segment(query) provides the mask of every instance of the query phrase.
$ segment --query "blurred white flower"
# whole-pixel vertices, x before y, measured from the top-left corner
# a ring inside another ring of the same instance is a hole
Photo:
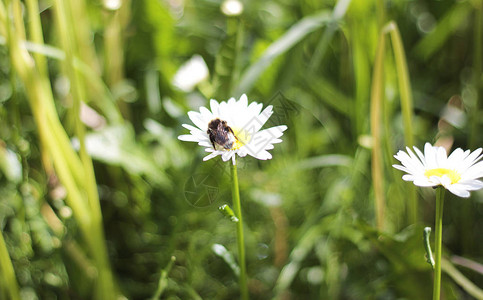
[[[104,0],[103,3],[105,8],[113,11],[117,10],[121,7],[122,3],[122,1],[120,0]]]
[[[404,171],[409,174],[403,175],[402,179],[406,181],[411,181],[418,186],[429,187],[442,186],[454,194],[460,197],[469,197],[471,191],[483,188],[483,182],[477,179],[483,177],[483,161],[479,161],[483,158],[481,147],[472,152],[469,150],[464,151],[460,148],[455,149],[448,157],[445,148],[436,146],[426,143],[424,149],[424,155],[417,147],[413,147],[417,156],[406,146],[407,153],[403,151],[399,151],[394,157],[402,163],[402,165],[392,165],[397,169]]]
[[[81,102],[80,111],[80,118],[83,123],[89,127],[96,130],[102,129],[106,124],[107,123],[104,117],[98,113],[93,109],[89,106],[83,102]]]
[[[209,73],[208,67],[203,59],[200,55],[194,55],[191,59],[186,62],[179,68],[174,77],[172,81],[172,84],[179,89],[185,92],[189,92],[193,90],[196,85],[205,80],[208,79]]]
[[[238,0],[227,0],[222,3],[221,10],[225,15],[230,16],[235,16],[240,15],[243,11],[243,4]]]
[[[210,102],[211,111],[205,107],[200,107],[200,112],[191,111],[187,114],[196,127],[188,124],[182,124],[186,129],[190,130],[190,134],[178,136],[178,140],[196,142],[201,146],[205,147],[205,151],[211,153],[207,156],[203,158],[204,162],[218,155],[222,157],[223,161],[227,161],[231,158],[235,165],[235,154],[244,158],[247,154],[258,159],[263,160],[271,159],[272,155],[267,151],[274,148],[273,144],[282,142],[280,138],[288,126],[282,125],[260,130],[273,113],[271,104],[262,111],[263,105],[255,102],[249,104],[246,95],[242,95],[238,101],[233,98],[220,103],[212,99]]]

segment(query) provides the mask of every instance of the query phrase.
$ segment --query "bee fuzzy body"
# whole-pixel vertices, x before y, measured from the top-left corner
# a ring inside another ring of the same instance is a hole
[[[213,120],[208,124],[208,128],[207,132],[214,149],[217,150],[228,150],[232,149],[237,139],[232,129],[228,126],[226,121],[217,118]]]

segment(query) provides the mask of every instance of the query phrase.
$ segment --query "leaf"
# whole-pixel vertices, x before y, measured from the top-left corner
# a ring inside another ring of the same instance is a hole
[[[314,226],[307,230],[303,235],[298,242],[296,246],[292,251],[289,258],[289,262],[285,265],[281,271],[274,288],[276,295],[280,296],[284,291],[290,287],[301,267],[302,263],[306,258],[310,251],[311,251],[321,235],[324,229],[325,224],[319,224],[318,226]]]
[[[166,178],[161,170],[156,165],[152,157],[144,148],[137,144],[133,130],[130,125],[126,124],[125,125],[111,126],[95,132],[86,135],[86,146],[88,152],[93,158],[111,165],[115,165],[120,166],[130,173],[148,176],[159,184],[163,184],[166,180]],[[78,141],[74,139],[73,144],[78,149]]]
[[[239,276],[240,272],[239,266],[238,265],[234,258],[233,254],[226,249],[223,245],[219,244],[213,244],[212,247],[213,252],[218,256],[223,259],[232,270],[237,277]]]
[[[425,252],[422,240],[421,233],[423,230],[422,226],[416,225],[411,225],[399,233],[394,235],[384,234],[365,224],[360,224],[360,229],[365,236],[374,243],[374,244],[387,259],[392,262],[395,268],[400,271],[413,269],[422,271],[431,269],[430,267],[425,261]]]

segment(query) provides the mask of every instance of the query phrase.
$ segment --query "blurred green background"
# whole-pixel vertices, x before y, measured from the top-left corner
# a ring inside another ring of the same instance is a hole
[[[274,106],[274,114],[265,126],[288,125],[281,144],[272,149],[273,159],[265,162],[248,157],[238,160],[242,209],[244,213],[250,299],[430,299],[433,273],[424,258],[423,227],[434,225],[435,191],[415,187],[401,180],[402,173],[390,167],[396,162],[392,155],[406,146],[437,142],[449,148],[475,149],[483,145],[481,100],[482,62],[482,1],[390,0],[259,1],[181,0],[44,0],[1,0],[0,13],[0,227],[8,254],[1,252],[0,299],[150,299],[238,299],[238,280],[229,263],[236,254],[235,224],[221,214],[217,207],[231,202],[229,165],[218,157],[203,163],[204,150],[195,144],[178,141],[177,136],[188,132],[180,124],[190,123],[186,113],[207,105],[212,97],[220,101],[246,93],[249,100]],[[447,194],[443,223],[443,299],[473,299],[483,297],[483,191],[476,191],[469,200]],[[192,58],[205,63],[208,71],[186,67],[184,73],[179,69]]]

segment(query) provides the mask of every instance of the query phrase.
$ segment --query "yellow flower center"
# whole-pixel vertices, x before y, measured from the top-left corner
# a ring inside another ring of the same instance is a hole
[[[233,144],[232,148],[229,150],[236,150],[241,148],[244,144],[238,140],[236,140]]]
[[[244,145],[248,143],[250,141],[251,137],[250,133],[245,130],[241,129],[234,128],[232,127],[233,132],[236,138],[236,140],[233,145],[231,149],[232,150],[236,150],[240,148]]]
[[[461,180],[461,175],[457,172],[455,170],[451,170],[443,168],[436,168],[434,169],[426,170],[424,174],[428,179],[432,176],[442,177],[445,175],[451,180],[451,184],[455,184]]]

